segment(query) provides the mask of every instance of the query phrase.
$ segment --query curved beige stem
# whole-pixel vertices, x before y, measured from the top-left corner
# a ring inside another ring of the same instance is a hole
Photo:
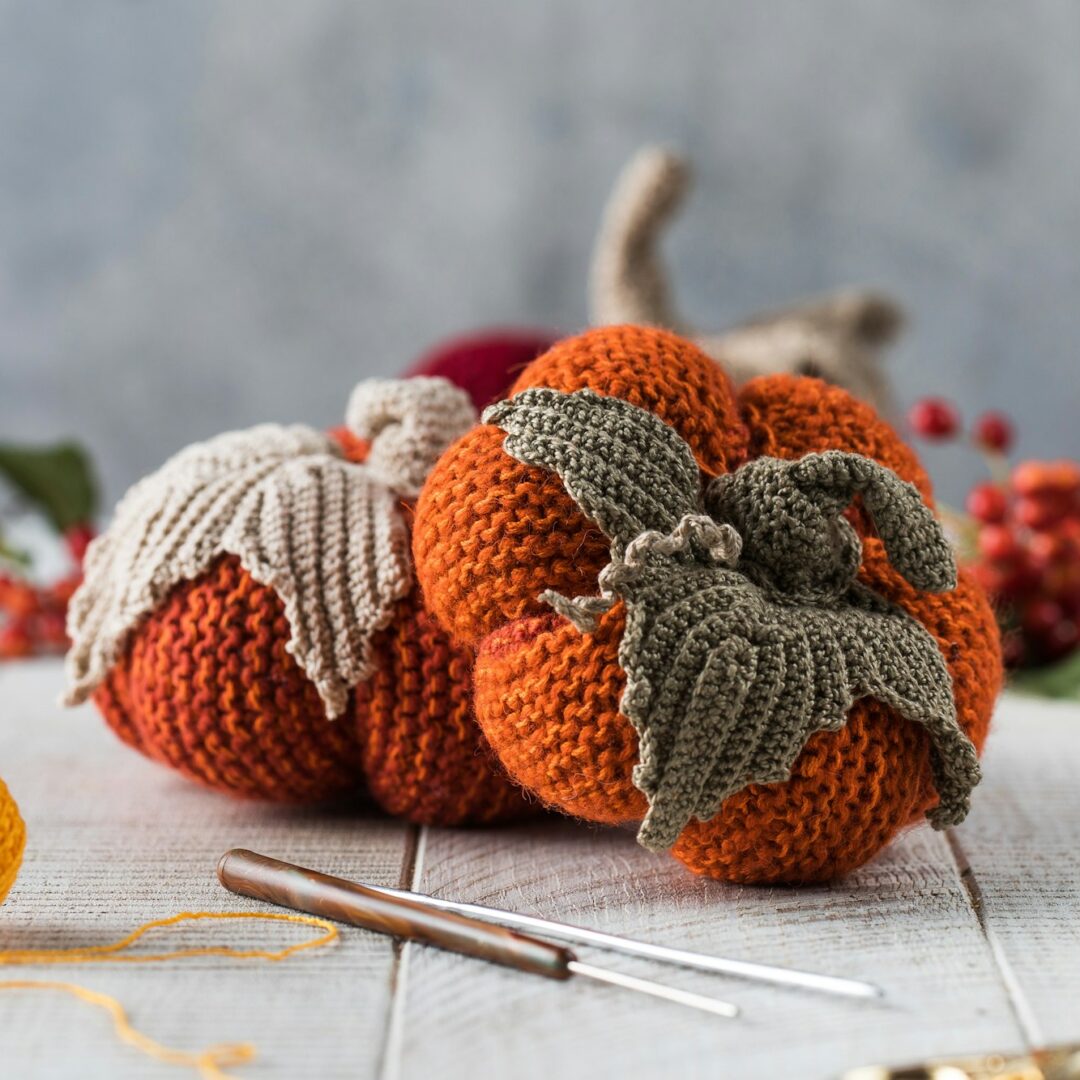
[[[722,332],[705,332],[692,327],[678,314],[659,249],[662,231],[677,210],[688,187],[691,173],[686,161],[661,147],[649,146],[640,150],[622,171],[606,207],[594,251],[590,275],[590,322],[594,325],[630,323],[664,327],[694,340],[707,354],[722,362],[740,384],[757,375],[779,372],[816,376],[844,387],[889,415],[891,408],[889,385],[880,365],[878,352],[895,338],[904,323],[901,309],[889,298],[871,290],[849,289],[759,314]]]
[[[593,257],[589,287],[590,320],[593,325],[628,323],[654,325],[685,332],[686,328],[674,309],[667,282],[667,275],[658,251],[660,232],[677,209],[689,185],[689,168],[681,158],[657,146],[643,147],[625,167],[606,206]]]

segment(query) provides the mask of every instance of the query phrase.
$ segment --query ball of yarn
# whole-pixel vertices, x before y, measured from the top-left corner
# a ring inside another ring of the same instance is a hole
[[[21,865],[26,839],[25,826],[14,799],[2,779],[0,779],[0,903],[5,899],[15,881]]]
[[[414,529],[414,552],[427,606],[461,640],[478,641],[474,709],[488,739],[511,775],[551,806],[586,820],[610,823],[641,820],[647,803],[632,781],[639,754],[637,733],[618,708],[626,680],[617,656],[626,614],[621,602],[602,618],[595,632],[585,635],[538,600],[545,588],[571,596],[596,593],[596,575],[608,559],[608,545],[551,473],[522,464],[502,450],[503,432],[482,424],[445,452],[421,494]],[[841,730],[811,735],[786,782],[751,785],[727,799],[713,819],[689,822],[671,852],[696,873],[744,883],[827,881],[863,863],[936,801],[925,731],[875,700],[863,698],[852,707]],[[929,503],[930,483],[914,454],[869,407],[816,379],[774,375],[751,381],[737,398],[724,374],[690,343],[658,330],[623,327],[594,331],[558,345],[524,372],[513,392],[538,385],[566,391],[587,387],[602,395],[620,397],[657,414],[684,437],[705,475],[721,474],[758,455],[795,459],[814,451],[841,449],[871,457],[911,482]],[[856,508],[849,517],[865,543],[861,579],[915,617],[937,641],[952,679],[959,725],[980,749],[1002,674],[996,626],[986,598],[966,573],[955,591],[931,595],[914,591],[889,564],[866,516]]]

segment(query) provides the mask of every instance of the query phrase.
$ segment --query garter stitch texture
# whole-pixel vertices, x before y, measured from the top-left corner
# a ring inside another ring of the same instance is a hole
[[[264,582],[234,552],[212,544],[190,544],[193,555],[174,584],[156,586],[164,595],[129,625],[104,622],[122,651],[92,694],[109,724],[126,743],[200,783],[235,794],[281,801],[314,801],[365,788],[365,773],[372,775],[371,792],[382,805],[415,821],[446,824],[494,820],[528,812],[530,802],[506,778],[475,723],[465,723],[472,656],[422,617],[404,545],[404,580],[385,591],[378,584],[388,579],[366,552],[395,551],[380,540],[409,530],[403,504],[442,447],[476,418],[464,395],[438,378],[364,384],[349,403],[349,427],[335,433],[333,453],[317,433],[304,434],[341,473],[364,464],[363,485],[393,494],[359,518],[334,520],[319,480],[326,467],[289,457],[282,466],[306,473],[289,492],[294,502],[317,493],[312,509],[295,528],[281,512],[273,515],[283,551],[306,570],[291,576],[301,584],[299,618],[290,617],[279,574]],[[342,567],[370,567],[352,580],[384,599],[351,609],[366,616],[366,628],[353,655],[363,658],[363,674],[334,701],[339,720],[326,719],[331,701],[301,664],[296,629],[316,628],[306,635],[341,672],[342,648],[348,646],[347,595]],[[228,491],[235,477],[217,462],[217,491]],[[111,571],[122,581],[124,564],[114,556]],[[115,550],[125,551],[122,531],[111,540]],[[169,555],[178,547],[159,537],[159,546]],[[90,640],[85,652],[101,652],[101,641]],[[327,573],[309,555],[322,551]],[[166,582],[171,572],[141,578]],[[163,560],[146,558],[147,565],[160,569]]]
[[[412,546],[427,607],[460,639],[479,642],[473,704],[489,741],[512,776],[547,803],[575,816],[602,822],[641,821],[649,807],[632,774],[641,759],[638,734],[619,707],[627,681],[618,656],[628,617],[624,602],[616,602],[587,637],[538,598],[548,588],[571,597],[594,596],[609,555],[607,540],[550,472],[517,461],[503,450],[504,433],[484,424],[457,441],[439,461],[418,501]],[[867,861],[902,828],[939,803],[926,730],[873,697],[852,704],[842,728],[810,735],[784,783],[753,783],[726,798],[709,821],[690,820],[671,851],[697,873],[739,882],[799,882],[831,879]],[[725,375],[692,344],[660,330],[613,326],[562,342],[523,373],[513,392],[541,385],[569,393],[587,387],[604,396],[618,397],[658,415],[687,442],[705,479],[731,473],[746,460],[766,456],[789,461],[832,449],[864,456],[889,469],[932,506],[929,482],[914,454],[869,407],[819,380],[782,375],[754,379],[736,395]],[[983,593],[965,572],[953,591],[937,595],[915,588],[891,563],[866,511],[858,504],[846,515],[863,545],[857,581],[907,613],[929,632],[949,673],[957,723],[978,751],[982,747],[1001,676],[1000,649],[993,615]]]
[[[596,629],[596,618],[622,598],[629,614],[618,653],[627,682],[620,709],[638,731],[640,759],[632,778],[650,802],[638,841],[657,851],[671,846],[691,818],[710,819],[728,796],[750,784],[784,781],[812,731],[839,730],[854,699],[874,695],[913,722],[924,723],[934,742],[932,761],[941,802],[931,818],[940,828],[963,819],[979,771],[975,749],[957,726],[950,679],[936,645],[923,626],[854,581],[861,559],[861,544],[851,525],[837,515],[861,493],[898,569],[920,588],[938,592],[956,587],[956,568],[947,539],[915,488],[868,458],[832,450],[793,462],[761,457],[713,480],[703,500],[698,470],[686,444],[652,413],[585,389],[570,395],[532,388],[486,410],[484,420],[506,429],[505,450],[520,461],[556,472],[575,501],[612,541],[612,562],[599,574],[601,596],[569,598],[548,591],[543,598],[587,635]]]

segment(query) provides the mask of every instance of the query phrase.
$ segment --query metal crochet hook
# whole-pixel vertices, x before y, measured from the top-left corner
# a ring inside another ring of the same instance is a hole
[[[737,1005],[579,961],[569,949],[475,919],[434,908],[421,896],[404,892],[391,895],[369,886],[338,878],[241,849],[234,849],[221,856],[216,873],[222,885],[234,893],[351,924],[406,940],[415,941],[563,982],[575,974],[731,1019],[740,1013]]]
[[[642,941],[542,918],[466,902],[453,901],[418,893],[381,886],[368,886],[383,895],[420,900],[427,906],[511,927],[528,930],[544,937],[650,959],[688,968],[843,996],[865,999],[883,998],[884,994],[880,987],[868,982],[844,977],[821,974],[760,963],[719,957]]]

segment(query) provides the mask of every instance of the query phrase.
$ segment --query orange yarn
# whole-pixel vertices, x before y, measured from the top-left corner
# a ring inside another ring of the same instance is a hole
[[[4,900],[14,883],[21,865],[26,839],[25,826],[21,817],[18,807],[2,779],[0,779],[0,904]]]
[[[502,452],[503,432],[491,426],[479,426],[452,445],[430,475],[418,501],[413,541],[416,569],[427,607],[457,640],[473,643],[508,620],[550,610],[536,599],[546,587],[571,595],[595,591],[596,577],[608,560],[608,541],[581,513],[553,475],[523,465]],[[746,431],[737,413],[734,390],[726,374],[696,347],[668,333],[647,328],[627,327],[594,332],[560,342],[523,371],[510,393],[539,385],[569,392],[584,388],[623,398],[660,416],[682,434],[706,472],[714,475],[735,467],[746,458]]]
[[[358,687],[349,716],[329,722],[321,697],[286,648],[291,634],[283,605],[273,589],[256,583],[233,556],[224,556],[202,577],[176,587],[133,637],[124,657],[93,696],[100,710],[119,738],[152,758],[209,787],[232,794],[281,801],[317,801],[365,788],[390,812],[417,823],[450,825],[503,820],[530,812],[531,802],[506,776],[471,716],[469,700],[473,652],[456,646],[421,609],[416,589],[400,604],[398,616],[375,641],[376,672],[368,685]],[[364,460],[369,445],[344,428],[333,431],[351,460]]]
[[[112,729],[128,744],[203,785],[233,794],[277,801],[317,801],[366,787],[388,811],[419,823],[455,824],[493,821],[522,814],[529,806],[522,792],[509,783],[470,715],[471,653],[457,647],[420,612],[415,591],[401,603],[399,617],[376,639],[377,670],[369,685],[358,688],[351,713],[335,721],[327,720],[322,699],[286,649],[291,630],[275,591],[254,581],[232,556],[224,556],[201,578],[176,588],[135,634],[124,659],[95,694],[95,701]]]
[[[621,605],[604,617],[596,633],[585,637],[535,599],[545,587],[573,595],[595,590],[595,575],[607,559],[607,543],[577,511],[556,478],[511,460],[501,449],[502,431],[480,426],[448,450],[419,497],[413,548],[427,604],[454,633],[469,641],[483,635],[475,675],[475,710],[486,735],[511,775],[551,805],[589,821],[641,820],[646,803],[630,777],[638,756],[636,733],[617,708],[625,680],[616,658],[624,617]],[[842,731],[812,736],[785,784],[751,785],[727,800],[715,818],[687,826],[672,853],[697,873],[745,883],[827,880],[864,863],[935,799],[924,732],[873,700],[855,704]],[[832,447],[873,457],[916,485],[929,502],[931,485],[914,454],[869,407],[818,380],[783,375],[756,379],[743,389],[737,406],[725,378],[694,346],[670,334],[650,329],[619,327],[593,331],[560,344],[524,372],[514,391],[540,384],[567,391],[586,386],[651,409],[681,431],[706,472],[721,472],[759,454],[791,458]],[[960,723],[981,750],[1001,676],[998,634],[986,597],[967,574],[949,595],[918,595],[891,569],[863,514],[855,510],[852,520],[866,540],[862,578],[909,611],[937,638],[952,676]]]
[[[417,823],[449,826],[470,823],[479,824],[512,819],[532,812],[536,808],[519,787],[510,784],[471,713],[472,651],[454,647],[432,618],[418,606],[415,592],[403,605],[392,627],[377,637],[376,645],[377,671],[370,681],[356,690],[356,713],[364,773],[369,790],[386,811]]]

